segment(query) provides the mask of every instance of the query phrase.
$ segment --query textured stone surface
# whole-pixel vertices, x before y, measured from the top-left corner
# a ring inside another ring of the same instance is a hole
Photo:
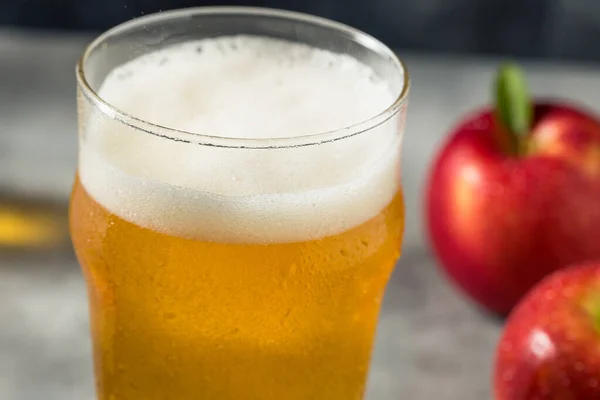
[[[490,397],[491,359],[500,328],[499,322],[481,313],[466,301],[444,280],[426,246],[421,221],[421,194],[428,164],[448,129],[458,116],[488,98],[488,90],[495,60],[434,58],[414,55],[405,56],[413,79],[404,149],[403,171],[407,202],[407,221],[404,254],[390,283],[383,309],[371,374],[368,399],[379,400],[412,399],[478,400]],[[30,255],[0,254],[0,399],[21,400],[90,400],[94,398],[85,288],[72,253]],[[46,194],[66,201],[76,162],[76,134],[74,65],[88,38],[61,36],[33,36],[0,30],[0,187],[30,193]],[[539,95],[576,97],[591,107],[600,108],[600,82],[597,78],[600,69],[568,65],[529,64],[530,82]]]

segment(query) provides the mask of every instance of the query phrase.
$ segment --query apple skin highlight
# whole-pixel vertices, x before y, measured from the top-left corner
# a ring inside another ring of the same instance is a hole
[[[497,349],[494,379],[495,400],[589,400],[600,399],[600,262],[564,269],[546,278],[531,291],[518,305],[509,318]]]
[[[506,125],[500,122],[494,106],[479,110],[460,122],[450,134],[434,161],[425,190],[425,224],[431,247],[447,276],[476,303],[495,314],[506,316],[528,290],[547,275],[566,266],[600,258],[600,120],[588,111],[560,102],[532,102],[531,120],[526,132],[519,134],[509,132]]]

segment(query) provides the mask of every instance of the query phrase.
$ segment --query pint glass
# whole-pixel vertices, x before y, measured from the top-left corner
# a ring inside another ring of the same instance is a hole
[[[70,223],[72,238],[88,287],[97,393],[98,400],[353,400],[362,399],[383,291],[400,253],[404,209],[400,178],[400,154],[409,78],[394,53],[376,39],[342,24],[297,13],[251,8],[199,8],[160,13],[133,20],[104,33],[87,48],[78,66],[79,162],[71,200]]]

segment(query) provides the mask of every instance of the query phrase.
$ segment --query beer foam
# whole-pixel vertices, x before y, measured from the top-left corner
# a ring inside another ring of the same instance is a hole
[[[87,107],[80,115],[81,127],[79,177],[89,194],[108,210],[133,223],[169,234],[215,241],[255,243],[291,242],[314,239],[339,233],[372,218],[388,204],[399,189],[399,120],[395,117],[367,132],[332,142],[302,147],[267,149],[221,148],[181,142],[149,134],[108,118],[98,110]],[[97,94],[107,102],[128,115],[162,126],[195,133],[221,137],[265,139],[294,137],[337,130],[366,120],[384,111],[393,103],[400,90],[353,57],[286,41],[249,36],[229,36],[184,43],[142,56],[111,70]]]

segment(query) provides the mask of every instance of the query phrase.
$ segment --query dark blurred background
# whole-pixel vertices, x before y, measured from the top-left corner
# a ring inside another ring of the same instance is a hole
[[[465,53],[504,55],[541,58],[563,58],[581,60],[600,60],[600,51],[594,39],[600,36],[600,1],[596,0],[230,0],[225,2],[192,0],[0,0],[0,25],[24,26],[40,29],[100,31],[131,18],[156,11],[183,7],[210,5],[248,5],[281,8],[305,12],[326,17],[347,23],[373,34],[395,48]]]

